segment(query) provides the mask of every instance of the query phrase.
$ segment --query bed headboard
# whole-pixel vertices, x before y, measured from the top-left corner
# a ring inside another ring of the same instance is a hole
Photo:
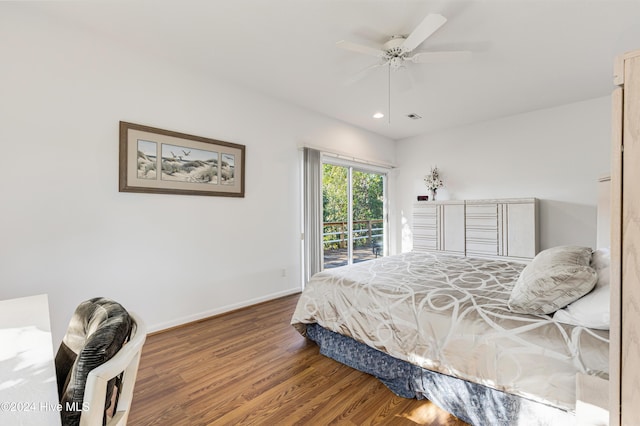
[[[610,198],[611,190],[611,180],[610,176],[604,176],[598,179],[598,184],[597,217],[597,244],[596,248],[610,247],[611,223],[611,202]]]

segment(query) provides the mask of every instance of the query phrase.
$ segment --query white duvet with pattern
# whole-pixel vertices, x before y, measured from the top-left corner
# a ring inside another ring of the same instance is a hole
[[[512,313],[507,306],[510,292],[524,265],[512,262],[412,252],[328,270],[316,274],[303,291],[291,322],[304,336],[306,323],[317,323],[330,330],[348,336],[397,358],[431,370],[464,379],[570,411],[575,411],[575,373],[582,372],[608,379],[608,332],[556,323],[549,315],[525,315]]]

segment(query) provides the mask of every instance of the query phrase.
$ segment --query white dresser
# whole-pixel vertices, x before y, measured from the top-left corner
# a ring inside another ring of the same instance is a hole
[[[413,215],[414,239],[414,250],[423,251],[431,251],[435,250],[461,254],[465,254],[465,206],[464,201],[435,201],[433,202],[422,202],[415,205]]]
[[[530,260],[539,252],[538,203],[536,198],[513,199],[462,200],[448,201],[418,202],[414,204],[413,219],[413,238],[415,251],[438,251],[468,256],[506,258],[512,260]]]

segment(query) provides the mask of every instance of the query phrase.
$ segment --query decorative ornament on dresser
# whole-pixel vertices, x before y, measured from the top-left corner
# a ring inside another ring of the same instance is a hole
[[[427,188],[429,192],[429,200],[436,200],[437,189],[443,187],[443,182],[440,176],[440,173],[437,167],[433,167],[430,173],[424,177],[424,181]]]

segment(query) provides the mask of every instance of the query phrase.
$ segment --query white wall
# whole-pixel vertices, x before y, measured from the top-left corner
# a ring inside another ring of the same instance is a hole
[[[379,161],[394,161],[394,142],[215,79],[211,74],[201,74],[145,56],[143,52],[132,53],[95,34],[53,22],[18,6],[3,4],[0,16],[0,138],[2,167],[0,171],[0,299],[49,293],[54,345],[59,343],[77,303],[95,296],[111,297],[139,314],[156,330],[300,290],[300,178],[298,148],[305,143],[318,147],[340,147],[340,151]],[[122,120],[246,145],[246,198],[241,198],[118,193],[118,122]]]
[[[419,194],[427,194],[422,180],[432,166],[438,166],[442,173],[447,191],[452,199],[467,199],[533,197],[540,199],[540,237],[541,249],[564,244],[578,244],[594,247],[596,243],[597,178],[610,172],[611,104],[609,96],[591,100],[533,112],[403,140],[397,142],[397,190],[399,195],[396,225],[404,231],[398,234],[396,242],[402,251],[410,250],[412,205]]]

